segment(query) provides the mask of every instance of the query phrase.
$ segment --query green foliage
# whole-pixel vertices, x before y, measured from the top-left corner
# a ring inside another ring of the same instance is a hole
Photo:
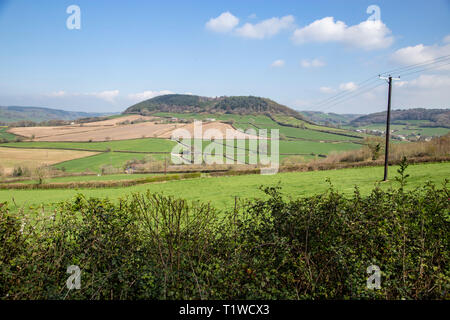
[[[290,115],[301,116],[298,112],[283,105],[281,105],[269,99],[265,98],[250,96],[238,96],[211,98],[193,95],[171,94],[152,98],[136,104],[128,108],[125,113],[161,112],[179,112],[184,113],[203,112],[216,113],[239,114],[244,115],[253,114],[276,113]]]
[[[395,177],[395,180],[400,183],[401,188],[403,189],[403,188],[406,184],[406,180],[410,175],[405,173],[408,166],[407,158],[405,157],[403,157],[399,165],[399,168],[397,169],[397,173],[400,175]]]
[[[13,177],[17,177],[30,176],[31,172],[30,171],[27,167],[17,166],[15,167],[14,168],[12,174]]]
[[[435,109],[416,108],[412,109],[400,110],[395,110],[391,111],[391,120],[395,123],[399,123],[401,122],[406,123],[416,121],[422,122],[424,126],[431,126],[444,127],[449,128],[450,118],[450,109]],[[385,123],[386,119],[386,111],[380,112],[362,116],[355,119],[349,123],[354,126],[358,126],[376,123]]]
[[[28,220],[8,211],[6,204],[0,204],[0,298],[6,299],[448,299],[450,286],[449,250],[450,236],[448,190],[446,184],[440,190],[430,183],[407,193],[403,189],[383,191],[377,187],[364,198],[356,187],[351,197],[345,197],[331,185],[327,191],[319,195],[292,200],[286,200],[278,186],[261,188],[268,197],[235,205],[223,218],[209,204],[195,203],[151,193],[135,194],[115,204],[105,199],[89,198],[79,195],[72,201],[61,203],[51,217],[36,216]],[[381,290],[366,289],[367,268],[376,264],[382,271]],[[68,265],[78,265],[81,270],[81,289],[68,291],[66,287]],[[402,166],[399,172],[403,177],[406,166]]]
[[[8,128],[9,127],[1,127],[0,125],[0,141],[1,143],[5,143],[9,142],[14,141],[17,136],[11,133],[7,132]]]
[[[365,144],[366,144],[370,151],[372,156],[372,160],[376,160],[379,158],[380,154],[380,152],[385,148],[381,147],[383,146],[383,139],[378,137],[369,137],[365,138]]]

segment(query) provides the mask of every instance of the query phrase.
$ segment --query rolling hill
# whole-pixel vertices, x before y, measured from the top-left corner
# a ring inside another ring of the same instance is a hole
[[[415,109],[399,110],[391,110],[391,119],[392,123],[403,124],[408,124],[413,122],[422,127],[441,127],[450,128],[450,109],[436,109],[414,108]],[[355,127],[386,122],[386,112],[379,112],[359,117],[351,121],[350,124]]]
[[[302,115],[296,111],[286,106],[277,103],[272,100],[265,98],[250,96],[240,96],[220,97],[212,98],[193,95],[170,94],[152,98],[136,104],[128,108],[124,113],[133,113],[148,114],[156,112],[189,113],[231,114],[249,115],[270,113],[271,114],[280,114],[292,116],[300,119],[304,119]]]
[[[97,113],[77,112],[46,108],[44,107],[34,107],[12,106],[0,106],[0,123],[6,124],[21,121],[28,121],[39,122],[51,120],[72,120],[80,118],[93,117],[101,116],[105,114]]]
[[[317,111],[301,111],[300,113],[304,115],[305,117],[318,124],[326,125],[330,124],[337,125],[343,125],[347,124],[353,120],[363,115],[359,114],[346,114],[328,113]]]

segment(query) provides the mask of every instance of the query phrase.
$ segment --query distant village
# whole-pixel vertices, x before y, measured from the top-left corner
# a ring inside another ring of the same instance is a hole
[[[391,138],[395,140],[406,141],[429,141],[433,138],[428,136],[423,136],[419,133],[416,133],[412,132],[412,133],[408,135],[396,134],[399,130],[390,130],[391,136]],[[363,129],[357,129],[351,130],[360,133],[370,134],[372,135],[381,136],[385,135],[385,130],[371,129],[367,129],[361,128]]]

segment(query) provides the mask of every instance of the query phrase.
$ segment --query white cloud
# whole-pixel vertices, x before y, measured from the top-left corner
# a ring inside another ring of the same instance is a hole
[[[399,87],[403,88],[422,89],[429,89],[446,88],[450,88],[450,76],[442,75],[438,75],[424,74],[413,80],[409,81],[400,81],[393,84]]]
[[[353,82],[345,82],[347,83],[342,83],[336,88],[325,86],[320,87],[319,90],[322,93],[326,94],[330,94],[335,93],[339,91],[356,91],[354,90],[358,89],[358,85]]]
[[[415,46],[410,46],[402,48],[394,52],[391,56],[391,61],[403,65],[409,65],[422,63],[443,56],[450,55],[450,44],[442,45],[438,45],[426,46],[422,44],[419,44]],[[448,70],[450,69],[449,65],[441,68]],[[432,67],[431,66],[424,66],[426,67]]]
[[[357,89],[358,87],[358,85],[353,82],[346,82],[348,83],[344,83],[340,84],[339,89],[343,91],[353,91]]]
[[[288,29],[294,26],[294,18],[292,15],[288,15],[281,18],[275,17],[267,19],[255,24],[247,23],[240,27],[236,29],[236,34],[245,38],[262,39],[270,37],[275,35],[285,29]]]
[[[324,62],[319,59],[315,59],[311,60],[303,59],[300,63],[302,67],[306,68],[315,67],[320,67],[325,66],[325,62]]]
[[[238,25],[239,21],[239,19],[229,12],[227,11],[228,12],[224,12],[219,16],[215,18],[211,18],[206,24],[206,28],[212,31],[217,32],[224,33],[228,32],[232,30]]]
[[[48,94],[47,95],[47,96],[54,97],[62,97],[67,95],[67,93],[65,91],[61,90],[59,91]]]
[[[285,61],[280,59],[276,60],[271,64],[271,67],[283,67],[285,65]]]
[[[446,43],[450,43],[450,34],[448,35],[443,38],[443,42]]]
[[[324,86],[319,88],[320,92],[327,94],[335,93],[337,91],[333,88]]]
[[[109,102],[114,102],[115,98],[119,95],[119,90],[108,90],[110,91],[105,91],[92,93],[88,94],[100,99],[102,99]]]
[[[381,20],[370,20],[364,21],[357,25],[352,26],[348,26],[342,21],[336,21],[335,23],[334,17],[327,17],[317,20],[306,26],[300,29],[296,29],[291,39],[297,44],[301,44],[309,42],[340,42],[355,47],[362,48],[366,50],[371,50],[389,47],[393,42],[393,37],[389,36],[391,32]]]
[[[108,90],[99,92],[87,93],[77,93],[72,92],[72,93],[61,90],[49,94],[45,94],[46,96],[51,97],[57,98],[68,97],[86,97],[88,96],[93,97],[104,100],[108,102],[114,102],[116,97],[120,94],[119,90]]]
[[[137,101],[142,101],[150,99],[157,96],[169,94],[173,94],[173,92],[169,90],[153,91],[152,91],[148,90],[150,91],[146,91],[139,93],[129,94],[128,97],[130,100]]]

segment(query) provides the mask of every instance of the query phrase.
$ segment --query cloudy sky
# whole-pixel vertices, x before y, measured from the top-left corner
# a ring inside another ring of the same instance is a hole
[[[385,71],[450,55],[450,1],[442,0],[418,1],[365,1],[361,0],[331,1],[263,1],[259,0],[197,1],[124,1],[90,0],[52,1],[0,0],[0,105],[43,106],[77,111],[118,112],[137,102],[162,94],[173,93],[187,93],[208,96],[235,95],[253,95],[267,97],[298,110],[317,110],[342,113],[369,113],[385,110],[387,86],[383,80],[371,78]],[[450,107],[450,65],[406,75],[394,83],[393,108],[428,107]],[[80,29],[69,29],[66,22],[75,23],[67,9],[71,4],[80,7]],[[342,103],[332,97],[337,95],[346,98]]]

